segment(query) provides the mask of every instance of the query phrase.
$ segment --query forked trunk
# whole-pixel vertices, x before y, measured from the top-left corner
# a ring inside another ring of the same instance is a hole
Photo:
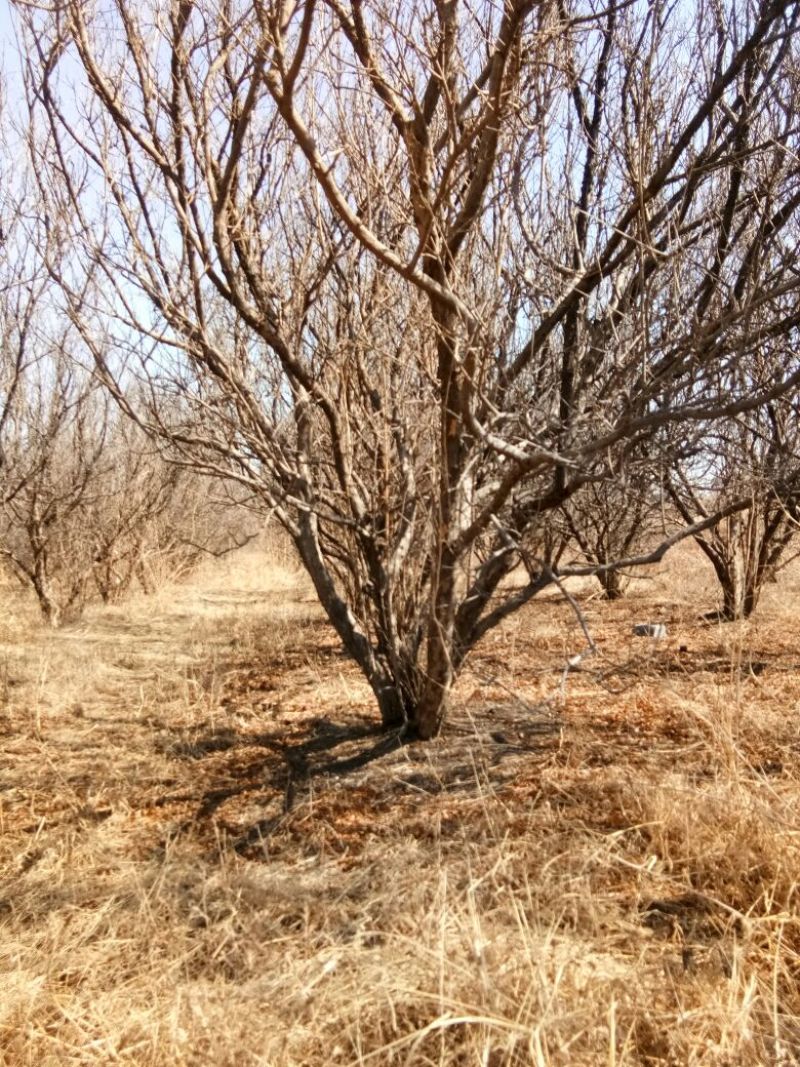
[[[757,606],[764,571],[749,565],[747,560],[743,558],[736,545],[727,546],[718,539],[718,544],[701,537],[695,541],[711,562],[722,590],[723,599],[719,617],[727,621],[737,621],[750,616]],[[738,535],[738,524],[733,526],[734,533],[730,539]]]
[[[757,608],[760,597],[761,589],[760,583],[752,582],[745,591],[743,602],[743,618],[749,618]]]
[[[743,617],[743,606],[741,594],[734,581],[726,579],[722,582],[723,600],[721,615],[726,621],[737,621]]]
[[[386,729],[402,729],[408,739],[428,740],[438,735],[446,719],[455,674],[449,649],[441,642],[429,642],[434,648],[429,647],[427,666],[424,676],[417,686],[409,686],[408,681],[391,678],[384,673],[368,678],[379,708],[382,726]],[[419,668],[415,665],[406,671],[406,678],[414,676],[419,677]]]
[[[377,698],[384,726],[388,728],[403,724],[409,739],[428,740],[438,736],[447,716],[452,689],[462,657],[457,656],[455,646],[455,622],[456,576],[455,563],[448,550],[443,550],[439,568],[437,592],[429,615],[424,663],[395,655],[394,664],[398,677],[392,675],[388,684],[376,685],[374,678],[369,680]],[[390,671],[386,669],[383,679],[390,676]]]
[[[43,616],[48,626],[54,628],[58,628],[61,623],[61,612],[59,606],[50,600],[42,600],[40,603]]]
[[[436,590],[428,623],[427,646],[424,681],[412,724],[414,734],[421,740],[428,740],[438,735],[447,715],[452,688],[456,675],[454,638],[456,618],[457,558],[448,544],[442,544],[437,572]],[[449,513],[450,503],[449,499],[443,506]],[[446,489],[443,493],[443,503],[448,493]]]

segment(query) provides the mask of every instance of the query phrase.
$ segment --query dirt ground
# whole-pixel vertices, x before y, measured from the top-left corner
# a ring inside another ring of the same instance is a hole
[[[573,607],[557,594],[543,597],[490,636],[468,662],[446,730],[434,743],[405,745],[377,732],[371,697],[291,563],[251,549],[207,568],[189,582],[119,607],[93,610],[79,623],[49,633],[10,588],[0,647],[0,1064],[291,1065],[354,1064],[523,1065],[666,1064],[707,1066],[800,1064],[800,714],[799,570],[783,574],[751,622],[724,625],[709,616],[717,593],[702,559],[685,546],[611,605],[587,581],[573,590],[597,648],[590,655]],[[666,623],[666,639],[636,638],[631,629],[636,622]]]

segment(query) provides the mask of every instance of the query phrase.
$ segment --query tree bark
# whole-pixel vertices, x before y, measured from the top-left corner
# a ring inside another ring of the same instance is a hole
[[[617,571],[603,571],[598,574],[598,578],[603,588],[606,600],[615,601],[624,597],[624,590],[625,580],[621,574]]]
[[[721,614],[722,618],[727,621],[738,621],[744,617],[744,592],[734,570],[730,570],[719,577],[723,593],[723,602]]]

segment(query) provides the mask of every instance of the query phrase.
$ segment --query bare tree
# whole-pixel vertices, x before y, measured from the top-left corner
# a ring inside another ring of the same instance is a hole
[[[114,603],[124,598],[136,583],[147,593],[164,581],[186,577],[207,555],[221,556],[243,546],[257,534],[261,524],[248,514],[237,488],[216,482],[212,485],[196,471],[174,464],[139,426],[117,410],[110,417],[104,434],[103,461],[92,474],[92,494],[83,500],[82,517],[92,561],[92,582],[103,603]]]
[[[791,549],[796,540],[800,518],[800,422],[797,401],[784,398],[709,430],[703,453],[677,466],[668,483],[670,495],[681,516],[709,513],[733,498],[749,498],[749,508],[730,516],[697,535],[696,542],[712,564],[722,592],[721,618],[731,621],[749,617],[757,608],[764,583],[770,580],[797,555]]]
[[[148,383],[152,400],[135,414],[202,471],[235,477],[264,500],[289,532],[332,625],[374,689],[384,723],[426,738],[440,730],[457,673],[474,643],[561,575],[619,569],[631,560],[556,568],[538,553],[538,534],[581,487],[618,478],[628,454],[668,426],[694,427],[755,409],[798,385],[800,372],[795,355],[767,381],[741,382],[731,369],[771,337],[795,336],[798,327],[797,216],[800,199],[797,60],[799,4],[778,0],[682,5],[565,0],[387,5],[377,0],[311,0],[238,6],[224,0],[99,4],[67,0],[48,13],[23,4],[31,101],[48,123],[38,162],[84,261],[104,273],[105,311],[118,359],[82,325],[100,372],[124,405],[130,375]],[[709,528],[719,515],[691,515],[685,533]],[[502,580],[520,564],[528,571],[523,587],[509,588]],[[640,558],[657,559],[675,536]]]
[[[12,167],[10,162],[25,152],[25,145],[15,133],[4,106],[0,111],[0,157],[7,162],[0,185],[0,501],[12,498],[19,488],[19,471],[10,471],[2,445],[10,422],[14,418],[21,382],[30,374],[41,354],[39,331],[42,316],[46,314],[50,280],[36,249],[42,246],[43,238],[39,208],[38,189],[30,180],[30,173],[24,165]]]
[[[38,186],[27,162],[27,141],[4,109],[0,118],[2,157],[7,163],[0,200],[0,500],[0,552],[19,579],[33,587],[46,620],[57,624],[62,612],[82,599],[90,569],[75,516],[86,494],[91,473],[98,460],[102,426],[90,426],[89,406],[100,398],[87,376],[68,364],[66,350],[76,342],[77,334],[58,314],[55,287],[49,266],[56,258]],[[103,400],[96,412],[109,405]]]
[[[168,464],[153,444],[134,423],[118,413],[105,434],[102,468],[98,468],[93,479],[91,498],[85,501],[82,515],[92,559],[92,582],[103,602],[110,603],[122,600],[137,581],[147,592],[152,587],[147,575],[153,570],[154,555],[174,570],[179,550],[172,540],[167,545],[159,532],[175,511],[179,514],[182,527],[185,531],[192,519],[181,484],[188,479],[178,468]]]
[[[152,592],[163,583],[183,580],[193,573],[204,560],[223,557],[253,541],[264,528],[262,508],[254,514],[250,502],[236,485],[217,479],[212,480],[190,469],[180,467],[162,458],[156,465],[153,473],[169,483],[170,491],[163,497],[164,506],[152,511],[146,524],[135,576],[145,592]]]
[[[67,228],[29,161],[38,133],[35,125],[17,130],[5,112],[0,117],[0,136],[6,160],[15,162],[0,195],[0,339],[0,554],[17,577],[34,591],[45,619],[53,625],[78,612],[97,593],[105,603],[121,599],[135,580],[147,587],[155,573],[186,574],[206,552],[222,553],[243,543],[242,520],[230,502],[214,503],[196,472],[170,464],[146,434],[120,412],[93,372],[81,365],[81,336],[71,318],[80,318],[82,326],[96,305],[96,270],[73,269]],[[68,277],[78,282],[65,307],[60,286]]]
[[[94,565],[90,533],[85,525],[86,511],[97,488],[95,481],[102,459],[108,400],[86,376],[60,358],[55,362],[41,357],[35,365],[36,373],[27,372],[19,386],[12,413],[4,426],[3,447],[8,480],[13,491],[7,493],[0,514],[0,551],[18,577],[32,587],[47,623],[56,626],[70,611],[79,611],[87,599]]]
[[[571,497],[562,508],[565,527],[587,562],[599,566],[597,576],[607,599],[616,600],[622,597],[630,579],[630,574],[613,566],[615,562],[643,552],[647,546],[657,542],[666,531],[659,484],[654,479],[653,465],[640,459],[640,466],[634,466],[618,479],[590,482]],[[687,515],[687,522],[693,522],[691,515]]]
[[[252,538],[237,502],[210,495],[202,477],[168,462],[141,431],[121,413],[108,393],[69,356],[63,340],[55,355],[42,355],[21,375],[11,413],[0,435],[10,489],[0,507],[0,553],[20,580],[33,589],[45,620],[53,626],[78,615],[89,601],[99,596],[104,603],[119,602],[136,582],[148,593],[163,581],[186,576],[206,554],[223,555]]]

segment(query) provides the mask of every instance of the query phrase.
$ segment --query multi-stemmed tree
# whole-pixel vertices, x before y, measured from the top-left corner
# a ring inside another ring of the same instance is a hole
[[[629,467],[613,480],[592,481],[577,492],[563,506],[564,530],[589,564],[598,566],[597,575],[606,598],[615,601],[623,596],[631,575],[615,566],[615,562],[646,552],[647,547],[657,543],[666,535],[669,525],[663,504],[664,496],[651,456],[631,457]],[[686,520],[690,523],[695,520],[689,515]]]
[[[86,516],[99,489],[99,481],[104,468],[103,451],[108,424],[109,402],[89,376],[73,364],[60,344],[55,352],[44,349],[39,338],[37,360],[22,373],[9,415],[0,433],[4,461],[3,498],[0,502],[0,556],[23,583],[32,589],[47,623],[56,626],[68,612],[80,610],[87,598],[94,566],[91,530],[87,528]]]
[[[757,408],[800,381],[795,356],[761,382],[744,381],[732,371],[769,338],[794,338],[798,330],[797,220],[800,201],[797,64],[800,5],[782,0],[685,5],[586,0],[429,0],[413,5],[370,0],[263,0],[241,5],[229,0],[68,0],[49,11],[22,4],[30,101],[40,126],[35,148],[52,219],[70,235],[76,257],[62,280],[68,302],[83,269],[102,271],[105,329],[113,333],[114,360],[75,306],[73,313],[105,379],[124,405],[129,379],[147,383],[151,402],[136,405],[136,416],[203,471],[236,477],[261,497],[288,530],[333,627],[372,685],[384,722],[427,738],[439,731],[458,670],[475,642],[559,575],[541,545],[552,515],[582,487],[616,479],[651,438],[667,436],[678,455],[694,447],[695,428]],[[718,517],[689,514],[686,529],[706,528]],[[522,586],[502,581],[520,564],[528,575]]]
[[[731,621],[749,617],[756,610],[764,585],[797,555],[793,550],[800,527],[800,415],[796,398],[782,398],[708,430],[702,453],[675,466],[667,482],[669,496],[682,518],[711,513],[733,499],[748,499],[748,507],[711,526],[695,537],[698,545],[712,565],[722,592],[721,618]],[[753,381],[758,371],[750,369],[747,374]],[[780,362],[789,356],[783,351]]]

